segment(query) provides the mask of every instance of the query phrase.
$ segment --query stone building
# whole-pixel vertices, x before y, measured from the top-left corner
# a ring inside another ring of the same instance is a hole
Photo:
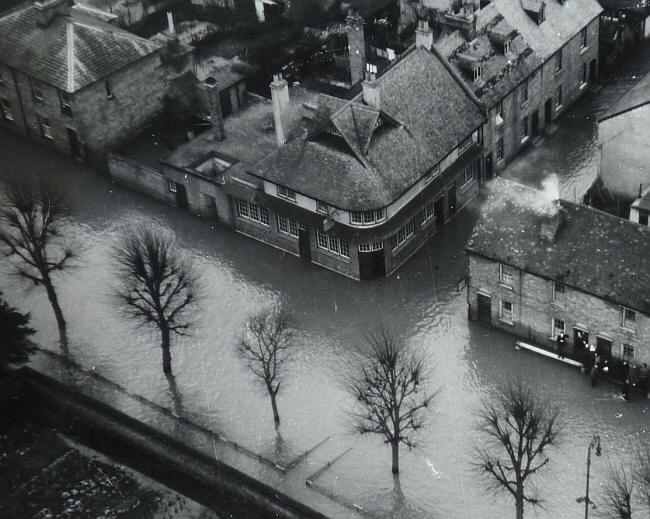
[[[436,40],[434,46],[450,63],[489,111],[488,119],[484,131],[486,149],[486,176],[490,178],[494,170],[502,166],[545,129],[577,99],[598,76],[599,16],[602,9],[596,0],[571,1],[557,0],[494,0],[481,9],[478,2],[463,1],[460,5],[444,0],[425,1]],[[428,26],[420,24],[419,32],[429,30]]]
[[[101,166],[105,150],[127,140],[147,120],[162,109],[168,87],[166,69],[162,67],[161,56],[162,45],[133,35],[84,12],[70,7],[65,0],[46,0],[4,15],[0,22],[0,124],[59,151]]]
[[[554,195],[498,178],[489,183],[488,196],[466,248],[469,268],[468,301],[471,316],[539,345],[553,349],[558,333],[568,334],[569,355],[581,359],[584,349],[574,350],[578,332],[606,356],[610,356],[614,361],[624,359],[631,363],[650,362],[650,229],[586,206],[555,199]]]

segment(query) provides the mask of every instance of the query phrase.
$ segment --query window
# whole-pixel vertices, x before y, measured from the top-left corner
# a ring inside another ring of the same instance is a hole
[[[51,132],[50,121],[48,118],[44,117],[38,116],[38,119],[41,133],[42,137],[53,140],[53,137]]]
[[[565,334],[565,323],[563,320],[554,318],[552,321],[552,332],[551,336],[556,337],[561,334]]]
[[[561,72],[563,66],[562,61],[562,49],[561,49],[556,53],[555,58],[555,72],[557,73]]]
[[[623,361],[627,361],[629,364],[633,364],[635,360],[635,348],[632,346],[628,344],[623,344],[622,347],[622,354],[621,356]]]
[[[261,207],[254,203],[239,199],[237,199],[237,206],[239,217],[242,218],[251,220],[266,226],[269,226],[269,218],[267,209]]]
[[[317,229],[317,243],[319,248],[323,249],[346,258],[349,258],[349,246],[347,242],[336,236],[326,234]]]
[[[350,219],[351,223],[359,225],[370,225],[381,221],[385,219],[385,209],[381,208],[383,209],[364,211],[354,211],[350,212]]]
[[[513,324],[513,305],[511,301],[500,300],[499,315],[500,320],[509,324]]]
[[[295,237],[299,237],[299,227],[297,221],[292,218],[286,217],[281,215],[277,215],[278,228],[280,232]]]
[[[173,193],[176,193],[177,191],[177,186],[175,181],[171,179],[167,179],[168,187],[169,191]]]
[[[295,202],[296,200],[296,194],[294,191],[283,186],[278,185],[277,188],[277,192],[278,196],[289,200]]]
[[[316,200],[316,205],[317,211],[325,214],[329,214],[329,205],[326,203],[319,200]]]
[[[503,137],[502,137],[498,139],[496,147],[496,159],[501,161],[504,157],[504,141]]]
[[[474,81],[478,81],[481,77],[482,70],[481,66],[479,66],[473,70],[473,79]]]
[[[415,224],[414,218],[412,218],[394,234],[391,237],[391,246],[392,250],[394,250],[404,243],[414,234]]]
[[[630,330],[636,330],[636,323],[637,313],[631,309],[623,307],[622,312],[622,326]]]
[[[528,99],[529,94],[528,83],[528,79],[525,79],[521,87],[521,104],[524,104]]]
[[[12,109],[11,104],[8,100],[4,99],[0,99],[0,113],[5,120],[13,121],[14,117]]]
[[[361,242],[358,246],[358,248],[360,252],[369,252],[381,250],[385,247],[383,241],[378,241],[380,242],[371,243],[373,244],[368,243],[362,244]]]
[[[438,164],[432,168],[424,177],[425,184],[427,184],[440,174],[440,164]]]
[[[72,101],[70,96],[67,92],[59,91],[59,98],[61,113],[68,116],[72,116],[72,112],[71,105]]]
[[[508,40],[504,42],[503,47],[503,52],[504,54],[508,54],[510,50],[510,40]]]
[[[41,82],[37,80],[32,78],[31,80],[32,92],[34,100],[38,102],[43,102],[44,98],[43,86]]]
[[[110,81],[111,80],[106,80],[105,83],[105,88],[106,96],[108,99],[112,99],[113,97],[113,92],[112,85]]]
[[[470,182],[475,179],[475,165],[473,162],[471,165],[466,168],[461,176],[461,187],[464,186]]]
[[[587,84],[587,65],[588,64],[584,63],[582,65],[581,72],[580,85],[583,86]]]
[[[562,296],[565,292],[565,287],[563,283],[559,282],[554,282],[553,285],[553,290],[552,297],[553,295],[553,300],[558,300],[562,298]]]
[[[426,204],[424,208],[421,210],[420,217],[420,221],[421,225],[422,225],[431,220],[434,216],[434,202],[429,202],[431,203]]]
[[[515,270],[514,268],[504,264],[500,264],[499,282],[504,285],[509,286],[507,287],[512,287],[514,279],[515,274]]]
[[[472,144],[473,143],[472,138],[472,136],[469,136],[460,143],[458,147],[458,154],[459,156],[463,154]]]
[[[497,128],[501,126],[502,125],[504,121],[503,114],[503,101],[500,101],[495,107],[495,124]]]
[[[557,92],[556,97],[557,97],[556,104],[556,109],[558,109],[562,107],[562,87],[560,84],[557,88]]]
[[[528,137],[529,133],[528,120],[528,116],[526,116],[522,119],[521,126],[522,140],[526,140]]]
[[[588,34],[587,29],[586,27],[581,30],[581,48],[583,49],[587,48],[588,44]]]

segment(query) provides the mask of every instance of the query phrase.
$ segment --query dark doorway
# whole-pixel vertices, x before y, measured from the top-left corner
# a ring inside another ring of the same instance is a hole
[[[488,181],[492,179],[493,175],[493,154],[491,153],[486,156],[485,161],[485,181]]]
[[[219,95],[222,112],[222,116],[225,117],[233,113],[232,101],[231,100],[230,89],[225,91],[221,91]]]
[[[639,224],[647,226],[648,224],[648,213],[644,212],[639,212]]]
[[[548,98],[545,103],[545,123],[546,125],[551,124],[552,120],[553,98]]]
[[[596,80],[597,78],[597,59],[595,58],[591,60],[590,65],[590,77],[589,81],[592,82]]]
[[[373,279],[386,276],[384,248],[376,251],[368,252],[359,252],[359,273],[360,279],[365,280]]]
[[[74,129],[67,128],[68,139],[70,148],[70,154],[75,158],[81,158],[81,149],[77,133]]]
[[[573,328],[573,348],[574,356],[577,360],[581,362],[586,363],[588,353],[589,341],[589,336],[588,332],[578,328]]]
[[[478,294],[478,320],[486,322],[491,322],[491,297],[482,294]]]
[[[612,341],[601,337],[597,337],[596,351],[597,355],[601,355],[603,358],[603,360],[611,361],[611,355]]]
[[[532,122],[531,126],[532,134],[533,138],[539,135],[539,111],[535,110],[532,115]]]
[[[300,257],[305,259],[311,261],[311,247],[308,228],[300,226],[299,229],[299,251]]]
[[[444,224],[445,220],[444,209],[446,204],[444,195],[437,197],[434,203],[434,215],[436,219],[436,225],[440,226]]]
[[[176,203],[177,207],[187,210],[189,207],[186,189],[184,185],[176,182]]]
[[[456,180],[447,186],[447,194],[448,208],[448,212],[450,216],[454,215],[457,209]]]

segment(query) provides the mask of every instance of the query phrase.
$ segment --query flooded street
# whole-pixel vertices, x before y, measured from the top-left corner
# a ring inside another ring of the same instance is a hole
[[[299,485],[315,474],[313,492],[333,493],[339,503],[359,505],[373,517],[496,518],[513,515],[514,504],[503,498],[494,499],[471,468],[473,450],[482,440],[474,427],[476,408],[499,382],[521,378],[539,393],[560,406],[565,426],[559,451],[552,452],[549,470],[538,479],[540,496],[547,499],[543,507],[529,517],[571,519],[582,512],[575,498],[584,495],[586,448],[594,432],[602,437],[603,456],[592,463],[592,496],[596,503],[608,463],[630,454],[633,446],[648,439],[650,401],[638,397],[624,403],[619,388],[602,382],[594,389],[578,370],[514,348],[514,337],[467,320],[466,292],[456,288],[466,273],[465,244],[476,218],[476,208],[467,209],[391,278],[357,283],[221,227],[121,188],[81,165],[4,131],[0,136],[0,180],[15,172],[55,181],[69,190],[71,215],[63,231],[83,252],[78,267],[56,279],[70,334],[70,355],[76,362],[134,394],[168,408],[172,403],[162,368],[158,337],[150,329],[136,329],[121,317],[109,297],[115,278],[111,254],[120,230],[126,225],[152,221],[172,231],[184,252],[194,261],[201,281],[202,304],[190,337],[178,338],[172,347],[173,365],[185,417],[281,464],[321,444],[287,473],[280,485]],[[417,449],[403,452],[399,488],[390,474],[390,450],[378,438],[352,435],[347,412],[354,404],[341,387],[342,368],[354,357],[355,345],[363,345],[363,334],[384,324],[424,351],[433,367],[430,388],[439,390]],[[235,355],[235,346],[248,314],[275,300],[286,303],[296,318],[298,348],[278,401],[282,424],[277,435],[268,399]],[[580,199],[595,177],[597,143],[594,120],[566,115],[555,133],[507,170],[506,176],[536,183],[540,172],[559,173],[563,197]],[[31,314],[38,344],[58,353],[56,324],[44,293],[10,274],[10,262],[2,259],[0,287],[10,303]],[[542,157],[542,146],[562,142],[557,155]],[[49,370],[47,360],[41,356],[34,362],[40,369]],[[328,470],[318,470],[342,454]]]

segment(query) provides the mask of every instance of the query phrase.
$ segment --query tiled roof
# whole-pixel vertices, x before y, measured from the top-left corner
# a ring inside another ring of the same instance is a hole
[[[553,214],[552,202],[543,192],[498,177],[488,185],[488,195],[467,246],[468,251],[549,279],[560,281],[573,288],[650,315],[650,228],[636,224],[589,207],[562,200],[560,204],[563,220],[552,242],[539,238],[540,226],[549,220],[549,214]]]
[[[101,21],[75,9],[68,9],[56,15],[49,25],[42,27],[37,24],[38,8],[33,5],[0,18],[0,62],[10,66],[57,88],[72,93],[109,75],[113,72],[159,49],[159,45]]]
[[[326,202],[341,209],[361,210],[385,207],[396,200],[485,121],[484,114],[437,57],[422,48],[412,50],[377,80],[381,101],[381,110],[363,105],[362,95],[349,102],[323,96],[319,110],[326,120],[318,122],[322,130],[291,141],[258,164],[256,174],[273,182]],[[335,128],[336,132],[323,130],[329,124]]]
[[[650,102],[650,74],[645,74],[647,75],[640,80],[611,107],[602,115],[599,121],[602,121],[642,106]]]

